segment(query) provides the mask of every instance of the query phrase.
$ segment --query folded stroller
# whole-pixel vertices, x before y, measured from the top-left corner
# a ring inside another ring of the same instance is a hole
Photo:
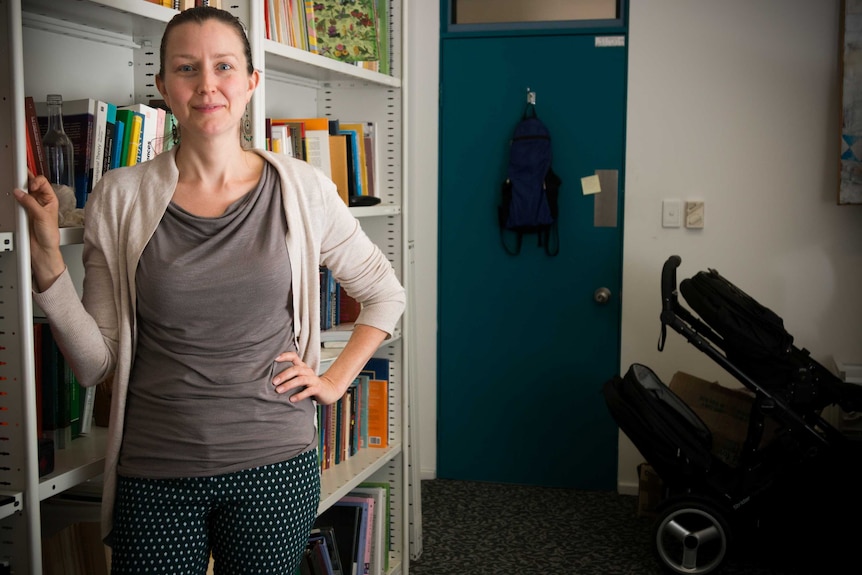
[[[824,407],[837,405],[847,412],[862,411],[862,387],[844,382],[812,358],[807,350],[795,346],[780,317],[711,269],[682,281],[677,292],[676,271],[682,259],[673,255],[664,264],[661,276],[662,309],[659,351],[664,349],[668,326],[717,363],[753,394],[747,434],[738,464],[730,465],[712,453],[712,432],[698,415],[645,365],[633,363],[623,376],[615,376],[603,385],[604,398],[612,417],[662,479],[665,490],[654,521],[651,545],[660,564],[667,572],[707,574],[720,570],[735,550],[760,551],[778,544],[799,551],[817,565],[817,572],[838,573],[853,554],[846,551],[862,544],[862,533],[852,528],[862,516],[862,453],[859,442],[839,431],[820,415]],[[764,441],[766,422],[774,432]],[[681,292],[692,313],[678,300]]]

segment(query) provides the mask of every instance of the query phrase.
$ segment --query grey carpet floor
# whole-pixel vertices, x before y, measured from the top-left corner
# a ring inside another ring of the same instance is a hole
[[[423,531],[423,552],[419,559],[411,562],[410,575],[660,575],[662,571],[654,557],[650,540],[652,520],[637,516],[637,498],[610,492],[571,490],[437,479],[423,482],[422,491]],[[799,575],[813,573],[837,573],[833,570],[803,569],[783,551],[768,550],[758,546],[754,551],[725,562],[722,575]],[[810,553],[820,553],[824,550],[811,549]]]

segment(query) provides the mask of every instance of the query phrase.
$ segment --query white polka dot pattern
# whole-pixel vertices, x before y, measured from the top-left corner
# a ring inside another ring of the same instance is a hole
[[[215,575],[291,575],[300,559],[316,514],[320,496],[320,481],[317,454],[312,449],[284,462],[217,476],[168,479],[119,478],[112,553],[112,575],[204,575],[207,570],[209,554],[213,554]]]

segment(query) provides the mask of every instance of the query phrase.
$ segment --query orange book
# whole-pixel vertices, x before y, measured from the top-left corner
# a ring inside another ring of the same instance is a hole
[[[349,185],[347,149],[347,136],[342,134],[336,135],[330,134],[329,138],[332,179],[336,186],[339,195],[346,205],[349,205]]]
[[[388,425],[389,418],[388,407],[388,381],[377,379],[369,379],[368,384],[368,439],[367,446],[374,448],[384,448],[388,447],[388,434],[389,430]]]

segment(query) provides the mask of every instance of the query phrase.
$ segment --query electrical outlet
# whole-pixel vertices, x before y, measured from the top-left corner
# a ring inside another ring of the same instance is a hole
[[[682,222],[682,202],[679,200],[673,200],[669,199],[662,201],[662,227],[667,228],[677,228],[681,226]]]
[[[692,229],[700,229],[704,227],[704,202],[700,201],[687,201],[685,207],[685,227]]]

